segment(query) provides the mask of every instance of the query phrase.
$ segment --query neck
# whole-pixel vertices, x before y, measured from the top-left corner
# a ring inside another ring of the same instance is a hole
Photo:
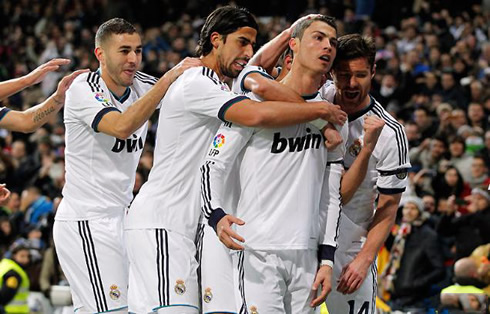
[[[364,109],[370,105],[371,101],[369,94],[362,100],[360,104],[354,107],[350,106],[347,106],[342,103],[340,98],[336,92],[335,99],[335,103],[339,105],[340,105],[342,110],[349,115],[354,114]]]
[[[122,97],[125,92],[127,87],[125,86],[120,85],[113,80],[108,71],[102,67],[100,68],[101,76],[102,78],[109,89],[110,91],[118,97]]]
[[[284,78],[284,79],[280,82],[289,87],[301,95],[309,95],[313,94],[317,92],[320,86],[322,77],[322,73],[315,73],[306,69],[300,68],[294,68],[294,62],[291,70]]]
[[[226,79],[225,75],[220,72],[220,69],[218,64],[218,60],[213,51],[211,51],[208,55],[204,56],[201,56],[201,61],[204,66],[211,69],[212,70],[216,73],[221,81],[223,81]]]

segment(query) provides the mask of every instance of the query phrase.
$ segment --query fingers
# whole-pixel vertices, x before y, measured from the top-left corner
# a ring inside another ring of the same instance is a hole
[[[319,280],[321,279],[315,280],[315,281],[312,288],[312,295],[317,295],[317,291],[319,286],[321,285],[322,289],[319,295],[311,301],[310,306],[312,307],[316,307],[320,305],[324,302],[325,302],[327,296],[331,289],[330,284],[331,283],[327,281],[331,278],[326,278],[323,280]]]
[[[230,228],[231,227],[221,226],[222,228],[219,233],[219,238],[222,243],[227,247],[230,249],[237,250],[242,250],[245,248],[233,240],[233,238],[241,242],[244,242],[244,239]]]
[[[60,66],[69,64],[71,61],[70,59],[60,58],[57,58],[53,59],[44,64],[44,65],[55,66]]]

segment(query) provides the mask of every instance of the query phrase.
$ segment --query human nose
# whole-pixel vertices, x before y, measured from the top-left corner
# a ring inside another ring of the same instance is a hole
[[[132,51],[128,53],[127,58],[128,62],[131,63],[136,63],[137,57],[136,52]]]

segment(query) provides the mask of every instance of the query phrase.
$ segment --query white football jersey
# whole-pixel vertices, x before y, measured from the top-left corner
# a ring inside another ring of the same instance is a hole
[[[203,161],[207,152],[206,148],[224,118],[226,110],[234,104],[247,98],[231,92],[228,86],[219,80],[219,76],[210,69],[205,67],[197,67],[185,71],[170,87],[163,100],[162,105],[165,109],[160,112],[154,155],[154,164],[149,175],[149,179],[142,187],[128,211],[125,224],[125,229],[163,228],[177,232],[189,238],[194,239],[200,213],[200,176],[199,168]]]
[[[324,183],[327,161],[340,161],[343,154],[344,145],[339,146],[340,153],[329,155],[324,145],[323,136],[318,128],[309,123],[274,129],[258,129],[243,127],[230,123],[223,123],[210,145],[205,162],[201,169],[202,194],[202,210],[211,225],[215,225],[224,214],[230,212],[224,203],[228,197],[223,180],[233,168],[236,158],[240,159],[240,196],[235,215],[245,221],[245,225],[236,227],[237,232],[246,239],[245,247],[258,250],[297,249],[317,249],[320,242],[324,242],[320,211],[326,211],[326,207],[320,208],[321,198],[327,196],[328,184]],[[249,73],[263,70],[246,67],[238,78],[237,92],[247,93],[242,81]],[[322,97],[317,93],[307,98],[312,101],[321,101]],[[259,97],[249,92],[249,98],[261,101]],[[330,233],[333,239],[337,231],[335,227]],[[347,138],[347,124],[342,134]],[[338,211],[336,217],[330,218],[338,222]]]
[[[56,220],[85,220],[124,214],[124,210],[131,202],[136,169],[142,152],[147,132],[147,122],[126,139],[122,140],[98,131],[98,124],[106,113],[113,111],[123,112],[150,89],[158,79],[140,72],[136,74],[132,85],[128,87],[124,95],[119,98],[113,95],[97,71],[83,74],[76,78],[66,95],[66,103],[64,109],[64,121],[66,129],[65,142],[66,182],[62,192],[64,204],[56,214]]]
[[[363,143],[364,131],[363,127],[365,115],[375,115],[384,120],[385,124],[369,162],[367,173],[365,178],[349,203],[343,207],[343,213],[356,224],[367,230],[372,220],[375,210],[375,202],[379,194],[395,194],[404,192],[408,182],[407,176],[408,170],[411,166],[408,153],[408,142],[403,125],[394,119],[372,96],[368,107],[354,115],[348,116],[349,135],[346,145],[346,153],[344,159],[344,164],[346,168],[350,167],[361,150]],[[323,93],[328,97],[327,101],[334,102],[335,85],[327,83]]]

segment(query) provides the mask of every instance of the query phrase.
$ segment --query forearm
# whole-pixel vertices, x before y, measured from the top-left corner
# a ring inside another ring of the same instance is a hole
[[[1,101],[10,96],[24,89],[30,85],[27,78],[25,76],[18,78],[17,78],[2,82],[0,82],[0,101]]]
[[[164,76],[155,83],[155,84],[146,94],[131,105],[127,110],[122,113],[116,123],[115,129],[121,138],[126,138],[140,128],[152,115],[171,84],[171,82]]]
[[[49,121],[58,113],[63,106],[64,102],[60,101],[55,94],[47,99],[42,103],[26,110],[23,114],[26,115],[25,124],[23,125],[19,125],[18,127],[23,130],[18,131],[32,132],[36,130]]]
[[[272,80],[265,79],[258,84],[251,84],[251,89],[253,93],[261,97],[262,99],[270,101],[275,101],[296,102],[300,103],[305,102],[303,98],[296,92],[292,89],[284,85]],[[244,83],[247,84],[247,79]]]
[[[259,49],[249,62],[249,64],[253,65],[257,65],[262,67],[269,73],[271,73],[272,69],[277,63],[281,55],[287,47],[290,39],[292,30],[288,28]]]
[[[273,102],[267,101],[262,103],[254,102],[242,102],[234,106],[227,111],[225,118],[228,121],[236,123],[244,126],[253,127],[271,128],[288,126],[307,122],[321,118],[329,113],[327,107],[319,103],[301,103]]]
[[[360,258],[373,262],[379,251],[389,234],[395,221],[396,215],[401,194],[394,195],[390,195],[388,199],[385,199],[386,195],[381,194],[379,198],[376,213],[369,228],[366,241],[359,254]]]
[[[341,186],[342,203],[345,205],[351,200],[354,194],[363,181],[366,175],[369,163],[370,158],[372,153],[367,149],[363,147],[353,163],[343,176]]]

